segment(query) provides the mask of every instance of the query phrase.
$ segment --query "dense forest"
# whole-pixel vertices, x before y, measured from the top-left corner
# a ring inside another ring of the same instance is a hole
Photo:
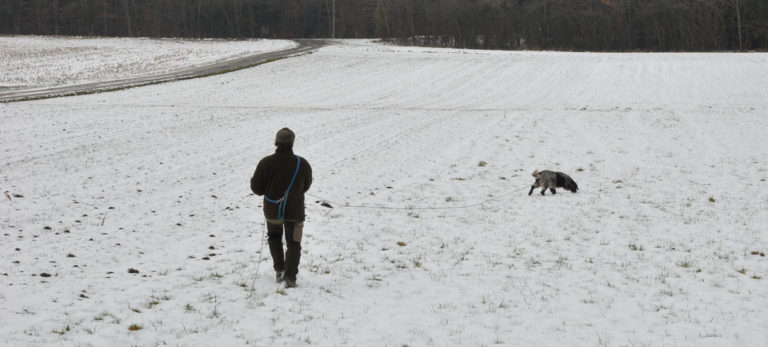
[[[0,5],[0,34],[37,34],[99,36],[218,38],[386,38],[409,44],[470,48],[614,51],[679,51],[768,50],[768,0],[1,0]]]

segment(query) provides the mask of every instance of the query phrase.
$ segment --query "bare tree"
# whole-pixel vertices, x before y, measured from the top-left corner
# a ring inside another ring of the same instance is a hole
[[[759,50],[768,50],[768,1],[764,0],[2,0],[0,4],[0,34],[57,34],[123,36],[248,37],[286,38],[297,37],[389,37],[404,43],[456,47],[499,49],[543,49],[604,51]]]

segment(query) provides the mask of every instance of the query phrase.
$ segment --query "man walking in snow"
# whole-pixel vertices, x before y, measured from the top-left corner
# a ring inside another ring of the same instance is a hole
[[[251,190],[258,196],[264,195],[264,205],[263,210],[267,225],[268,242],[278,283],[285,280],[286,287],[295,287],[301,253],[301,242],[305,217],[304,194],[310,187],[312,182],[312,171],[308,161],[294,154],[293,149],[295,135],[289,128],[283,128],[277,132],[275,140],[276,153],[263,158],[258,164],[251,181]],[[282,240],[285,233],[286,249],[284,253]]]

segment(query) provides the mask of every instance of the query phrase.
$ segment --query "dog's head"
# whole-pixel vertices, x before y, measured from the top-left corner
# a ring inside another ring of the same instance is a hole
[[[578,190],[579,189],[577,184],[576,183],[576,182],[571,179],[567,180],[565,185],[564,186],[565,189],[570,191],[574,193],[576,193]]]
[[[533,174],[531,175],[534,177],[538,179],[539,177],[540,179],[540,174],[538,170],[534,170]]]

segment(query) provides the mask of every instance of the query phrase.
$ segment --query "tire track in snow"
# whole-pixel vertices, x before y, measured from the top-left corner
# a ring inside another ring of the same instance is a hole
[[[281,51],[262,53],[232,60],[162,74],[101,82],[90,83],[78,85],[46,88],[24,91],[17,91],[0,93],[0,103],[14,102],[93,93],[111,91],[115,90],[201,77],[224,73],[251,67],[279,59],[310,52],[319,48],[326,44],[324,40],[305,40],[295,40],[299,43],[298,47]]]

